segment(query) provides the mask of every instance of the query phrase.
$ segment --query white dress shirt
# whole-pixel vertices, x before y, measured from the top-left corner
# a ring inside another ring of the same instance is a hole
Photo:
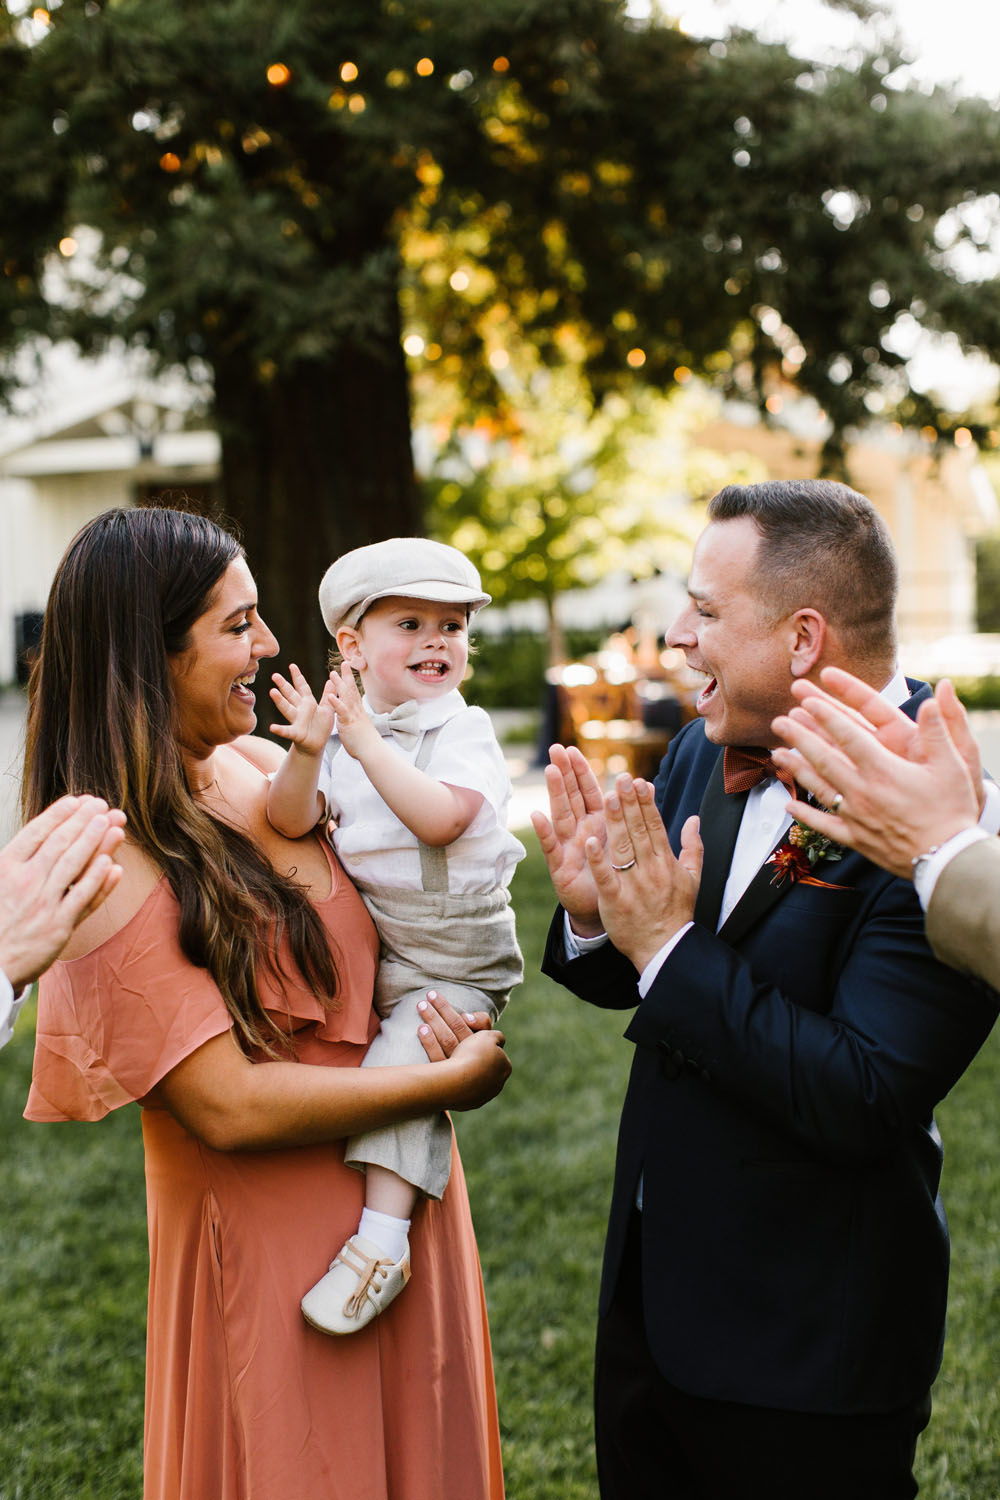
[[[0,1047],[6,1045],[12,1037],[14,1024],[30,990],[30,986],[26,987],[18,995],[14,994],[13,988],[6,975],[0,970]]]

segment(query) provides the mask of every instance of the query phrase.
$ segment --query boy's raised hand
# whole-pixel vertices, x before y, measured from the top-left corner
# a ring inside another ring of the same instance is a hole
[[[343,747],[355,758],[363,757],[366,747],[370,748],[381,743],[381,737],[372,722],[371,716],[366,709],[352,669],[345,661],[338,673],[332,671],[328,685],[336,716],[337,732]]]
[[[271,726],[271,732],[295,745],[303,753],[316,756],[321,755],[333,731],[337,713],[332,684],[336,678],[336,673],[331,673],[318,703],[297,664],[291,663],[289,669],[291,680],[276,672],[272,676],[271,700],[288,721],[286,725],[276,724]]]

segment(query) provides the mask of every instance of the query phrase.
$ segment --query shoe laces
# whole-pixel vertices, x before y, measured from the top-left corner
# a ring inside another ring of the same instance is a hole
[[[377,1257],[369,1258],[363,1255],[351,1240],[336,1257],[334,1264],[341,1260],[358,1278],[358,1285],[344,1304],[343,1312],[345,1317],[356,1318],[362,1313],[365,1300],[370,1290],[377,1290],[380,1279],[384,1280],[393,1264],[389,1258]]]

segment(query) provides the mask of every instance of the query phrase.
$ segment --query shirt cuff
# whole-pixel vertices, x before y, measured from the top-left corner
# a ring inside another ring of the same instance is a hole
[[[684,935],[694,925],[693,921],[689,921],[667,941],[648,963],[640,975],[638,982],[638,990],[641,997],[645,997],[659,973],[662,966]]]
[[[992,835],[982,826],[961,830],[932,853],[921,857],[914,870],[914,886],[922,907],[926,912],[938,878],[948,863],[964,849],[974,843],[985,840]]]
[[[14,1023],[30,991],[30,985],[21,990],[19,994],[15,995],[11,984],[6,975],[0,971],[0,1048],[12,1039]]]
[[[571,927],[569,915],[564,912],[564,948],[567,961],[580,957],[601,947],[609,941],[606,933],[601,933],[595,936],[587,937],[575,933]]]
[[[989,835],[994,836],[1000,834],[1000,786],[994,781],[987,779],[984,782],[985,801],[983,810],[978,821],[978,827]]]

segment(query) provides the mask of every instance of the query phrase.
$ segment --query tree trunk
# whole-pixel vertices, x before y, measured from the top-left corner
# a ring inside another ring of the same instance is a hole
[[[569,660],[565,636],[556,608],[556,599],[547,594],[544,599],[547,618],[548,660],[550,668],[563,665]]]
[[[216,411],[222,446],[222,486],[226,516],[237,523],[259,591],[261,613],[280,641],[280,653],[273,665],[286,673],[290,660],[298,664],[317,693],[327,670],[327,654],[332,643],[320,615],[316,591],[324,571],[343,551],[391,536],[420,534],[422,518],[412,462],[408,387],[403,353],[397,341],[389,348],[344,351],[328,361],[300,365],[262,385],[245,362],[216,362]],[[258,693],[258,718],[263,725],[271,720],[266,691]]]

